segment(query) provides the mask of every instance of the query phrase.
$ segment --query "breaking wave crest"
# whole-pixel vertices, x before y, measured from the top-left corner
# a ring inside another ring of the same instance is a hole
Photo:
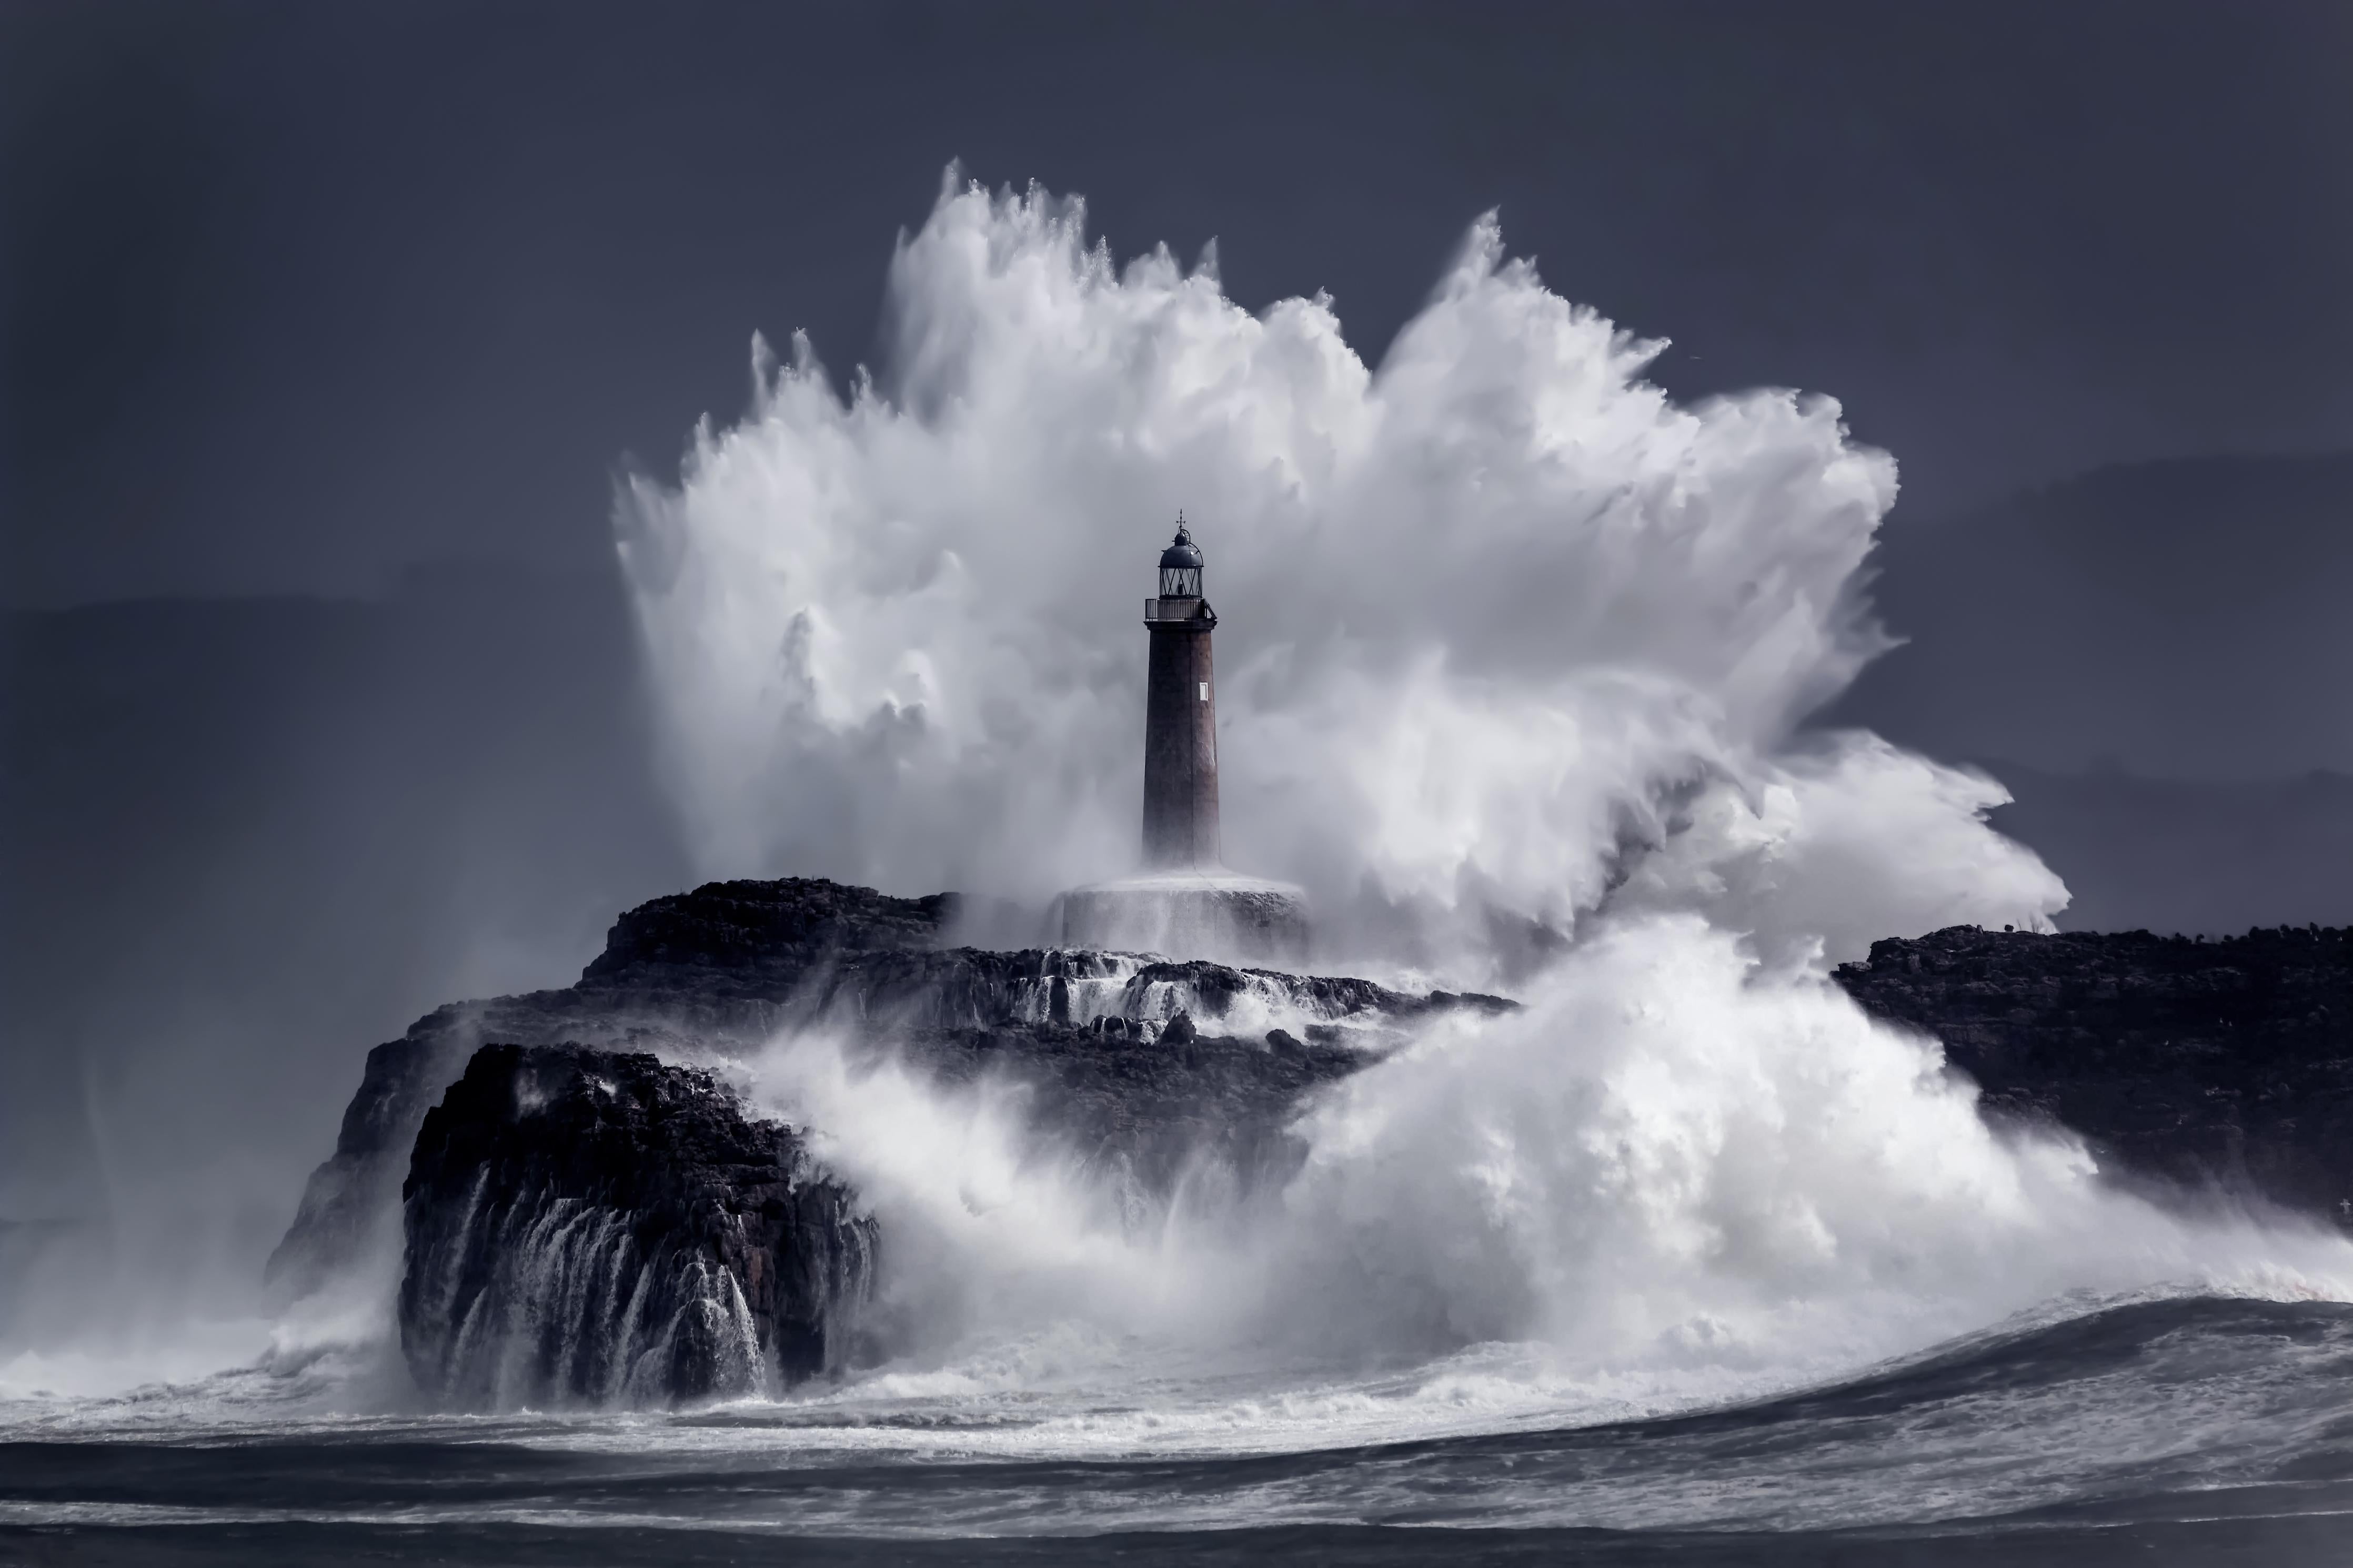
[[[861,1074],[818,1040],[786,1040],[758,1066],[755,1091],[771,1108],[826,1129],[820,1150],[866,1194],[894,1242],[884,1291],[913,1332],[892,1347],[889,1388],[981,1389],[1037,1371],[1021,1347],[1049,1343],[1055,1378],[1083,1387],[1123,1384],[1143,1342],[1195,1370],[1428,1369],[1343,1420],[1398,1435],[1463,1407],[1520,1418],[1661,1407],[1803,1385],[2023,1315],[2178,1292],[2295,1300],[2353,1299],[2353,1246],[2315,1226],[2161,1209],[2105,1184],[2081,1145],[2060,1134],[1995,1131],[1934,1044],[1888,1028],[1819,978],[1765,970],[1730,937],[1684,915],[1629,923],[1581,946],[1540,983],[1518,1015],[1441,1019],[1413,1044],[1338,1084],[1298,1124],[1304,1161],[1276,1193],[1253,1195],[1207,1170],[1156,1198],[1121,1188],[1116,1173],[1039,1152],[1017,1093],[943,1090],[892,1069]]]
[[[1777,1386],[1902,1353],[2054,1300],[2166,1289],[2340,1297],[2353,1285],[2353,1247],[2317,1231],[2169,1214],[2112,1189],[2068,1139],[1991,1131],[1934,1046],[1871,1022],[1821,973],[1873,940],[1967,921],[2047,929],[2065,889],[2034,857],[1986,825],[2000,786],[1860,733],[1808,733],[1802,722],[1885,646],[1857,575],[1896,488],[1892,459],[1851,441],[1831,399],[1768,389],[1681,406],[1641,376],[1660,347],[1553,293],[1484,217],[1377,368],[1366,368],[1323,296],[1249,313],[1161,249],[1118,267],[1072,201],[956,184],[892,262],[884,366],[839,394],[803,339],[782,366],[755,344],[754,405],[736,426],[699,430],[676,485],[634,478],[617,508],[677,798],[706,864],[1036,900],[1133,863],[1144,662],[1134,607],[1167,519],[1185,506],[1206,549],[1224,650],[1220,768],[1231,859],[1311,889],[1331,958],[1479,981],[1515,971],[1496,938],[1499,913],[1574,934],[1567,957],[1522,983],[1522,1013],[1449,1021],[1323,1097],[1298,1126],[1304,1161],[1277,1194],[1249,1200],[1213,1175],[1147,1203],[1083,1162],[1039,1158],[1013,1105],[848,1069],[817,1042],[783,1045],[760,1068],[761,1092],[812,1124],[882,1216],[906,1338],[892,1375],[963,1376],[1018,1343],[1102,1344],[1113,1377],[1140,1336],[1231,1368],[1265,1355],[1439,1365],[1480,1345],[1521,1345],[1547,1388]]]
[[[884,368],[839,394],[803,338],[782,366],[755,342],[753,407],[733,427],[699,429],[675,487],[641,476],[623,486],[616,521],[659,701],[669,778],[706,868],[820,873],[905,891],[949,886],[1029,900],[1130,868],[1140,798],[1143,648],[1135,605],[1170,517],[1189,509],[1222,621],[1221,781],[1231,862],[1310,889],[1333,952],[1476,973],[1493,909],[1567,926],[1599,908],[1700,910],[1790,956],[1968,920],[2040,926],[2065,898],[2055,877],[1983,823],[2000,786],[1856,734],[1801,736],[1799,724],[1884,646],[1856,575],[1896,488],[1892,459],[1849,440],[1835,401],[1768,389],[1682,407],[1641,377],[1661,347],[1550,291],[1486,216],[1376,370],[1349,348],[1329,299],[1286,300],[1254,316],[1225,298],[1211,263],[1186,271],[1162,248],[1119,268],[1072,201],[957,187],[952,176],[928,222],[901,246],[890,269]]]

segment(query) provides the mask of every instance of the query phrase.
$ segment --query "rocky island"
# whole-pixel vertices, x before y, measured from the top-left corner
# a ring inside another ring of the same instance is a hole
[[[749,1109],[728,1070],[783,1033],[822,1026],[853,1054],[894,1059],[944,1084],[996,1077],[1018,1085],[1060,1154],[1147,1200],[1208,1158],[1247,1184],[1280,1183],[1301,1155],[1287,1130],[1312,1092],[1377,1059],[1433,1016],[1511,1010],[1500,996],[1401,993],[1370,982],[1082,949],[989,951],[955,944],[956,898],[899,899],[823,880],[714,882],[628,911],[575,986],[442,1007],[371,1054],[333,1153],[314,1173],[270,1272],[298,1294],[374,1261],[398,1268],[401,1345],[421,1391],[454,1407],[664,1402],[777,1389],[856,1359],[864,1309],[892,1246],[849,1185],[809,1155],[807,1132]],[[2085,1138],[2109,1175],[2184,1197],[2220,1193],[2333,1216],[2353,1214],[2353,931],[2280,929],[2215,942],[2121,934],[1991,932],[1964,927],[1882,943],[1833,977],[1868,1012],[1942,1040],[1950,1066],[1977,1081],[1989,1120],[2057,1123]]]
[[[1356,1069],[1433,1014],[1511,1008],[1493,996],[1399,993],[1370,982],[1086,950],[997,952],[948,945],[959,905],[952,894],[909,900],[817,879],[715,883],[626,912],[575,986],[442,1007],[371,1053],[332,1154],[313,1174],[269,1274],[294,1295],[396,1255],[403,1348],[421,1390],[459,1406],[660,1401],[776,1387],[840,1363],[887,1245],[846,1187],[810,1163],[797,1130],[754,1115],[715,1073],[788,1031],[821,1027],[871,1059],[889,1056],[944,1083],[997,1075],[1028,1092],[1034,1118],[1076,1162],[1153,1196],[1199,1158],[1218,1160],[1246,1184],[1284,1173],[1298,1152],[1284,1131],[1307,1091]]]
[[[1914,940],[1876,942],[1865,961],[1840,967],[1834,977],[1867,1011],[1936,1037],[1950,1064],[1979,1086],[1981,1111],[1994,1118],[2057,1123],[2083,1135],[2109,1173],[2164,1187],[2255,1199],[2344,1221],[2353,1218],[2353,930],[2311,926],[2260,929],[2219,942],[2147,932],[2039,934],[1954,927]]]

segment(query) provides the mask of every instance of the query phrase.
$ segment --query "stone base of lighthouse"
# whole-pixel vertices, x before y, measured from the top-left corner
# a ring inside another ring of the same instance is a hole
[[[1307,958],[1309,940],[1307,908],[1302,889],[1290,884],[1209,868],[1158,871],[1072,889],[1060,899],[1060,939],[1063,946],[1100,950],[1149,952],[1173,959],[1204,959],[1237,965],[1300,964]]]

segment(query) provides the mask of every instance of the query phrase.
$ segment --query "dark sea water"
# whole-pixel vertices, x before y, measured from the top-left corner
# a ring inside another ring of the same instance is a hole
[[[1569,1426],[1514,1417],[1496,1429],[1352,1446],[1303,1447],[1271,1398],[1268,1421],[1221,1444],[1196,1423],[1155,1446],[1149,1377],[1117,1398],[971,1401],[871,1388],[849,1399],[633,1416],[340,1416],[290,1413],[216,1390],[153,1389],[121,1399],[0,1405],[0,1561],[65,1563],[1464,1563],[2028,1564],[2353,1563],[2353,1307],[2198,1297],[2139,1301],[1972,1338],[1846,1382],[1671,1415]],[[1092,1446],[1051,1440],[1049,1431],[1124,1434]]]

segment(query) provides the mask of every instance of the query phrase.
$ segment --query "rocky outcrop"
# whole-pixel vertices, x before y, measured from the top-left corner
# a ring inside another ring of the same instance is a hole
[[[484,1044],[659,1054],[666,1060],[718,1062],[759,1048],[784,1032],[821,1025],[859,1050],[890,1052],[955,1080],[990,1073],[1028,1082],[1082,1158],[1125,1169],[1147,1185],[1181,1168],[1192,1145],[1261,1168],[1302,1089],[1348,1071],[1433,1012],[1510,1006],[1499,998],[1397,993],[1366,981],[1067,949],[997,952],[940,945],[958,912],[953,894],[907,900],[818,879],[719,882],[639,906],[616,921],[604,950],[572,987],[442,1007],[371,1054],[333,1153],[311,1177],[295,1220],[269,1263],[271,1277],[291,1295],[310,1291],[358,1263],[399,1247],[399,1189],[424,1116]],[[1172,1055],[1138,1056],[1181,1015],[1192,1042]]]
[[[1188,1169],[1213,1164],[1246,1187],[1278,1182],[1288,1174],[1299,1152],[1284,1131],[1311,1089],[1357,1070],[1370,1058],[1360,1049],[1325,1040],[1302,1040],[1282,1029],[1260,1037],[1209,1034],[1179,1011],[1149,1040],[1114,1029],[1066,1025],[938,1030],[912,1037],[899,1048],[945,1083],[967,1083],[990,1076],[1015,1079],[1027,1090],[1030,1122],[1040,1143],[1055,1146],[1134,1206],[1166,1194]]]
[[[345,1111],[334,1151],[311,1175],[290,1228],[268,1261],[266,1278],[289,1296],[309,1295],[345,1272],[392,1254],[398,1247],[399,1191],[417,1134],[427,1111],[485,1041],[691,1053],[692,1043],[653,1014],[607,1012],[592,998],[567,992],[550,992],[445,1006],[421,1019],[401,1038],[371,1049],[356,1093]]]
[[[751,1117],[711,1077],[642,1055],[494,1044],[481,1048],[422,1122],[402,1191],[406,1246],[398,1318],[403,1351],[420,1388],[431,1397],[465,1407],[637,1404],[772,1392],[845,1362],[873,1279],[876,1232],[842,1184],[812,1167],[793,1129]]]
[[[928,951],[938,946],[943,930],[957,912],[958,898],[948,892],[909,900],[821,879],[718,882],[650,901],[621,915],[609,931],[605,951],[584,972],[583,984],[621,981],[648,972],[700,970],[746,976],[775,973],[793,981],[830,954]]]
[[[995,952],[941,945],[958,915],[953,897],[903,900],[816,880],[717,883],[628,911],[575,986],[442,1008],[372,1054],[332,1157],[316,1173],[272,1268],[301,1289],[382,1248],[400,1248],[402,1341],[421,1387],[451,1405],[663,1402],[775,1388],[839,1364],[858,1340],[880,1240],[844,1184],[810,1163],[795,1131],[748,1114],[723,1086],[723,1068],[794,1029],[819,1026],[854,1055],[885,1056],[950,1087],[991,1079],[1028,1096],[1033,1133],[1124,1201],[1145,1205],[1210,1169],[1247,1186],[1280,1183],[1300,1153],[1286,1130],[1314,1089],[1356,1070],[1437,1014],[1512,1008],[1499,997],[1399,994],[1366,981],[1074,949]],[[2088,1139],[2109,1170],[2168,1183],[2229,1187],[2353,1220],[2353,932],[2281,929],[2222,942],[1953,930],[1879,944],[1836,978],[1870,1012],[1936,1036],[1993,1117],[2058,1121]]]
[[[1869,1012],[1936,1036],[1952,1063],[1981,1086],[1984,1107],[1995,1116],[2058,1121],[2084,1135],[2109,1169],[2192,1186],[2221,1186],[2343,1220],[2353,1219],[2353,930],[2278,927],[2218,942],[2159,937],[2147,932],[2034,934],[1955,927],[1915,940],[1875,942],[1866,961],[1840,967],[1835,977]]]

